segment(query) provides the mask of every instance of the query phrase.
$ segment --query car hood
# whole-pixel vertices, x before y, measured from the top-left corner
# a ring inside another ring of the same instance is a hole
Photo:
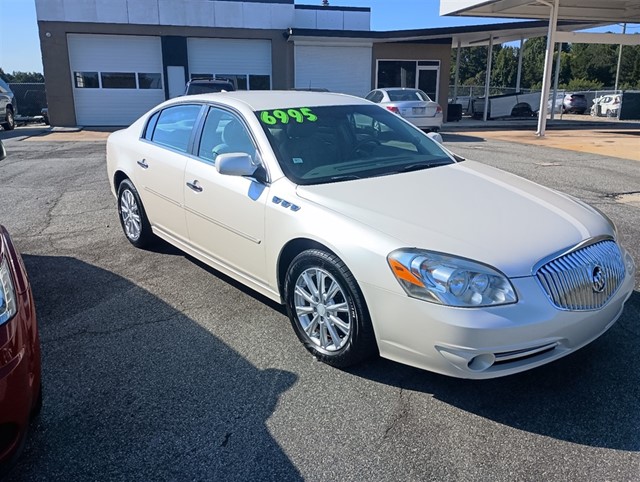
[[[417,247],[464,257],[491,265],[511,277],[531,276],[534,265],[542,259],[597,235],[614,235],[613,228],[609,221],[592,208],[570,197],[500,170],[472,161],[465,162],[413,172],[373,178],[310,186],[298,186],[297,192],[300,197],[355,220],[396,239],[405,247]]]

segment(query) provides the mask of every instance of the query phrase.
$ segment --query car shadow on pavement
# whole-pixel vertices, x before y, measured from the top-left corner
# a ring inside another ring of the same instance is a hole
[[[434,398],[468,412],[516,429],[581,445],[634,452],[640,451],[640,371],[637,364],[640,359],[640,292],[634,291],[617,323],[603,336],[569,356],[533,370],[506,377],[488,380],[468,380],[446,377],[381,359],[351,370],[352,374],[406,390],[432,394]]]
[[[25,137],[38,136],[50,131],[52,129],[46,125],[38,125],[40,126],[22,127],[17,129],[11,130],[5,130],[0,127],[0,139],[5,140],[16,138]]]
[[[272,414],[280,396],[297,381],[296,374],[274,369],[259,369],[197,323],[143,288],[116,274],[70,257],[23,255],[35,296],[43,350],[44,407],[40,417],[33,423],[26,449],[7,480],[38,480],[44,478],[64,480],[251,480],[257,477],[269,480],[301,480],[300,474],[270,434],[265,422]]]

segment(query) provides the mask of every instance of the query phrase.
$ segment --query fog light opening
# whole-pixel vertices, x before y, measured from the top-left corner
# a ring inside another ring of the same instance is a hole
[[[492,366],[495,361],[495,355],[488,353],[486,354],[479,355],[470,359],[467,366],[470,370],[479,372],[486,370]]]

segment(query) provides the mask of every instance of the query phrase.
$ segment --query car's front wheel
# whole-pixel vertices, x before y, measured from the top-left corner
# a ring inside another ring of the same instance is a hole
[[[6,130],[13,130],[15,127],[15,119],[13,111],[10,107],[7,107],[6,112],[5,121],[6,122],[2,123],[2,127]]]
[[[313,249],[300,253],[292,262],[287,273],[284,287],[288,314],[296,334],[307,349],[319,360],[333,366],[342,368],[356,364],[378,352],[372,325],[364,299],[355,279],[344,263],[336,256],[321,250]]]
[[[118,210],[120,222],[125,235],[130,242],[136,247],[143,248],[150,245],[154,238],[150,224],[148,220],[143,206],[137,191],[133,184],[129,179],[125,179],[120,184],[118,190]]]

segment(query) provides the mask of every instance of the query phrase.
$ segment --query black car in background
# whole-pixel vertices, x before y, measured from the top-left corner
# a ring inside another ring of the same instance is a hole
[[[196,78],[189,81],[186,85],[185,95],[205,94],[207,93],[228,92],[236,90],[234,86],[230,81],[219,79]]]

